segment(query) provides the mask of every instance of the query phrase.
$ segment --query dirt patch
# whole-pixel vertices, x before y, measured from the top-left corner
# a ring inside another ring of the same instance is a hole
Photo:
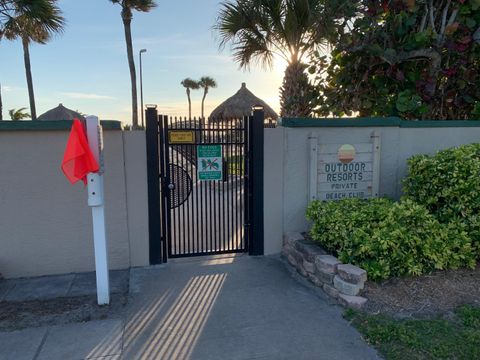
[[[379,283],[367,282],[363,295],[369,299],[363,310],[369,313],[384,313],[399,318],[421,318],[450,313],[459,306],[466,304],[480,306],[480,266],[473,270],[469,269],[438,271],[431,274],[417,277],[395,278]]]
[[[100,320],[108,318],[120,318],[124,312],[128,298],[127,294],[114,294],[111,298],[111,303],[107,306],[99,306],[95,295],[63,298],[59,298],[48,300],[38,300],[19,302],[0,302],[0,331],[11,331],[31,327],[37,327],[49,325],[60,325],[75,322],[84,322],[94,320]]]

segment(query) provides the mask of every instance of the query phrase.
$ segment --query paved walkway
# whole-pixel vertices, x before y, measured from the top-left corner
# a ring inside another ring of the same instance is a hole
[[[32,329],[0,334],[0,359],[50,359],[200,359],[223,360],[252,359],[377,359],[377,353],[365,344],[355,330],[341,317],[342,309],[328,304],[310,289],[298,283],[279,260],[263,257],[251,257],[244,256],[212,260],[191,259],[170,263],[166,266],[144,269],[132,270],[130,287],[132,298],[125,318]]]
[[[0,280],[0,301],[15,302],[37,300],[46,300],[64,297],[72,297],[96,294],[96,277],[94,272],[81,273],[27,278],[4,280]],[[112,294],[126,293],[128,291],[129,277],[129,270],[116,270],[110,272],[110,290]]]

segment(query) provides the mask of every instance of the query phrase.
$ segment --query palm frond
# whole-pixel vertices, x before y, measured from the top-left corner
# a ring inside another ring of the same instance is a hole
[[[0,23],[0,34],[9,40],[13,40],[20,38],[44,44],[51,38],[53,34],[58,34],[63,32],[65,21],[60,10],[55,4],[54,0],[39,0],[32,3],[35,5],[28,8],[20,4],[14,3],[16,7],[7,21]]]
[[[266,67],[272,64],[273,54],[278,54],[289,63],[301,61],[303,56],[318,43],[327,39],[327,31],[332,31],[333,21],[324,19],[326,14],[325,2],[320,0],[227,0],[222,3],[214,28],[219,36],[219,46],[222,50],[226,45],[230,44],[234,59],[239,63],[241,67],[246,68],[255,61]]]
[[[190,78],[187,78],[181,81],[181,85],[188,89],[192,89],[195,90],[200,88],[200,86],[199,82],[194,80]]]
[[[198,83],[200,87],[205,88],[216,88],[217,86],[216,80],[211,77],[207,76],[203,76]]]

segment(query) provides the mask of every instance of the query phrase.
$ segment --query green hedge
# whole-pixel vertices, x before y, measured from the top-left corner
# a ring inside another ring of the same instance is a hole
[[[310,204],[307,211],[307,218],[313,221],[311,237],[323,247],[337,255],[342,262],[355,264],[365,269],[372,280],[376,280],[405,275],[419,275],[437,269],[449,269],[475,265],[475,255],[469,238],[462,223],[454,222],[442,224],[423,206],[408,199],[398,202],[382,199],[361,200],[357,199],[343,199],[345,200],[327,202],[315,201]]]
[[[480,208],[480,144],[471,144],[445,150],[438,152],[435,156],[423,155],[417,155],[408,160],[408,175],[404,180],[404,192],[407,197],[424,206],[442,223],[457,222],[463,223],[477,250],[480,257],[480,220],[479,216]]]

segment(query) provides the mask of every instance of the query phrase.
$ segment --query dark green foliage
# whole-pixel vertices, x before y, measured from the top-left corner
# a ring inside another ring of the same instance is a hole
[[[396,276],[424,274],[436,269],[449,269],[475,265],[475,259],[470,240],[459,224],[442,224],[422,206],[408,199],[398,203],[385,199],[362,200],[358,199],[345,199],[334,202],[325,202],[315,201],[310,204],[307,211],[307,218],[313,222],[310,236],[324,248],[338,255],[339,259],[343,262],[356,264],[366,270],[370,279],[374,280],[385,279]]]
[[[312,58],[310,72],[314,74],[318,83],[317,114],[324,116],[336,116],[351,115],[356,112],[361,116],[399,116],[406,119],[480,119],[480,2],[476,0],[433,1],[419,0],[402,0],[382,1],[360,0],[349,2],[356,10],[345,15],[348,24],[338,32],[333,51],[328,56],[317,52]]]
[[[469,306],[465,306],[457,309],[455,318],[447,320],[441,318],[424,320],[406,320],[400,321],[381,315],[369,315],[349,310],[344,315],[363,335],[368,342],[377,348],[386,359],[463,359],[467,360],[480,358],[480,309]]]
[[[408,175],[404,180],[404,191],[407,197],[424,206],[442,223],[455,223],[459,226],[463,226],[472,240],[477,250],[477,256],[480,256],[480,159],[480,144],[471,144],[445,150],[438,152],[435,156],[425,155],[416,155],[408,160]]]

